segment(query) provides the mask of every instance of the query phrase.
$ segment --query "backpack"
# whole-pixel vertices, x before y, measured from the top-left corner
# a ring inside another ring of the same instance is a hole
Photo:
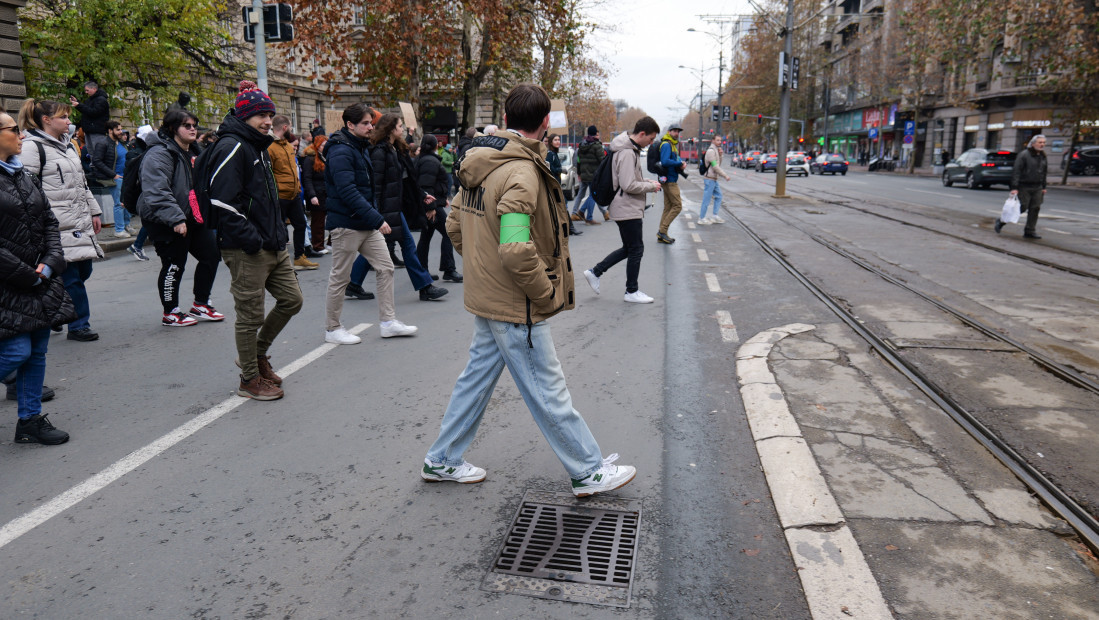
[[[217,229],[216,212],[211,202],[209,189],[210,185],[212,153],[215,149],[212,146],[203,150],[195,159],[192,172],[193,188],[188,196],[191,210],[190,214],[196,223],[213,229]]]
[[[705,176],[710,167],[706,162],[706,158],[704,154],[703,156],[699,158],[698,165],[698,169],[700,176]]]
[[[659,176],[666,176],[667,172],[664,166],[660,163],[661,159],[660,154],[661,149],[665,141],[661,140],[656,149],[653,149],[651,144],[647,153],[647,168],[650,173],[656,174]]]
[[[593,175],[590,185],[590,189],[591,195],[596,204],[602,207],[608,206],[612,201],[616,193],[621,191],[620,188],[615,188],[614,183],[613,166],[614,152],[609,156],[603,157],[600,162]]]
[[[141,163],[148,148],[135,156],[128,156],[124,170],[122,185],[120,191],[120,199],[122,203],[129,212],[134,215],[139,215],[136,207],[142,191],[140,175]]]

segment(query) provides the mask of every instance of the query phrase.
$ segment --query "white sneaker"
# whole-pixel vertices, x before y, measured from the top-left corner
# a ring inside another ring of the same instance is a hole
[[[599,493],[615,490],[629,483],[636,476],[636,468],[631,466],[617,466],[612,464],[618,457],[617,453],[604,459],[601,468],[584,479],[571,479],[572,491],[576,497],[585,497]]]
[[[325,342],[344,345],[345,344],[357,344],[361,342],[361,338],[348,332],[345,328],[341,327],[335,330],[326,331],[325,338]]]
[[[114,238],[125,239],[130,238],[134,236],[125,230],[121,231],[117,231],[113,233]]]
[[[418,327],[406,325],[397,319],[392,321],[384,322],[380,326],[381,338],[387,338],[413,335],[418,332]]]
[[[639,290],[632,293],[626,293],[624,296],[624,301],[632,303],[653,303],[654,299]]]
[[[585,278],[593,290],[597,295],[600,293],[600,278],[594,274],[592,270],[590,269],[584,271],[583,274]]]
[[[722,224],[726,223],[726,220],[725,220],[719,216],[714,215],[709,219],[711,219],[711,223]]]
[[[704,226],[709,225],[713,223],[709,218],[703,218],[699,220],[698,220],[697,224],[700,225]]]
[[[483,481],[487,475],[485,470],[463,461],[462,465],[454,467],[439,463],[435,463],[426,458],[420,476],[427,482],[452,481],[463,483],[478,483]]]

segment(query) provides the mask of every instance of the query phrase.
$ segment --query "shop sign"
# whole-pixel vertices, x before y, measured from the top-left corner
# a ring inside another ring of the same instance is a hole
[[[1047,120],[1012,120],[1012,127],[1021,128],[1047,127],[1051,125],[1051,121]]]
[[[998,123],[992,123],[988,124],[987,129],[990,131],[996,131],[1004,129],[1005,125],[1002,121]]]

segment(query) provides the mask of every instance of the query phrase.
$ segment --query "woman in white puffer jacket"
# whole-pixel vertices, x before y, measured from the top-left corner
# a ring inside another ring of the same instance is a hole
[[[28,99],[19,112],[19,126],[25,133],[23,150],[21,158],[27,171],[39,177],[46,196],[59,225],[59,231],[67,267],[62,275],[65,287],[73,301],[78,318],[69,324],[68,339],[86,342],[98,339],[98,334],[90,327],[90,305],[84,282],[91,276],[93,260],[104,256],[95,235],[101,230],[101,209],[88,187],[78,152],[71,142],[68,134],[70,107],[65,103]]]

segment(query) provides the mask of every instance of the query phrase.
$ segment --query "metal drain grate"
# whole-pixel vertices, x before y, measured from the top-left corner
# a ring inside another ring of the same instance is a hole
[[[528,490],[498,552],[491,570],[482,584],[482,590],[505,592],[550,599],[622,607],[628,607],[637,558],[641,505],[639,500],[608,497],[577,499],[570,494]]]

